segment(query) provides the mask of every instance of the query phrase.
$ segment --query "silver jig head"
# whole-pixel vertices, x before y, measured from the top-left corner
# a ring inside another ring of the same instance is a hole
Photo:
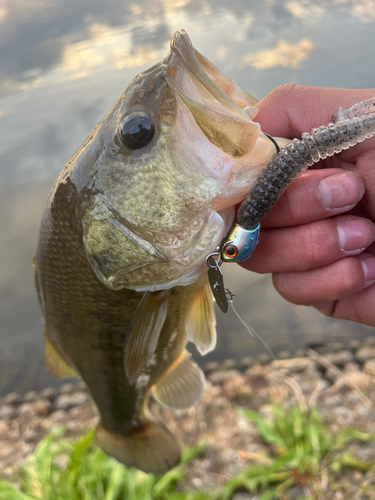
[[[235,224],[223,240],[220,247],[221,249],[221,259],[225,262],[241,262],[247,259],[253,252],[258,242],[260,227],[259,222],[254,229],[249,230],[245,229],[238,224]]]

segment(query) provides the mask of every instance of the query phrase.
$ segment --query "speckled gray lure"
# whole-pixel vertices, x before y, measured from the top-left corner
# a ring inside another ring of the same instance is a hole
[[[221,247],[221,260],[228,262],[240,262],[249,257],[249,246],[246,239],[252,238],[251,253],[255,248],[254,240],[259,234],[259,223],[270,210],[286,188],[301,172],[319,161],[351,147],[375,135],[375,98],[354,105],[348,111],[340,107],[333,116],[330,124],[312,130],[311,133],[304,133],[301,139],[294,139],[284,148],[274,155],[266,170],[259,177],[239,209],[238,216],[238,222],[231,230],[223,241]]]
[[[280,150],[279,154],[275,154],[266,170],[259,178],[248,194],[241,206],[238,213],[238,224],[246,230],[254,229],[260,221],[269,211],[285,189],[301,172],[319,161],[351,147],[375,134],[375,113],[367,116],[356,116],[354,112],[375,112],[375,100],[371,100],[371,105],[369,102],[357,104],[348,110],[339,110],[332,118],[338,122],[333,122],[326,126],[322,126],[302,135],[302,139],[295,139],[284,148]]]

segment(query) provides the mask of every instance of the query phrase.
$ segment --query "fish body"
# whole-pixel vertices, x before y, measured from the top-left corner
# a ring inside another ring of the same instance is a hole
[[[163,473],[179,462],[180,451],[174,437],[161,423],[153,420],[147,408],[151,394],[162,404],[171,408],[187,408],[199,400],[204,390],[204,375],[185,351],[186,341],[193,340],[202,354],[214,349],[216,341],[215,320],[212,297],[207,278],[206,256],[217,248],[233,222],[235,204],[242,200],[272,156],[275,148],[251,119],[255,114],[254,100],[226,78],[194,49],[186,33],[180,29],[172,39],[170,52],[163,61],[136,77],[64,169],[52,190],[43,215],[36,258],[36,282],[45,322],[45,351],[47,366],[56,377],[68,377],[78,373],[86,384],[101,416],[96,438],[103,450],[125,464],[158,474]]]

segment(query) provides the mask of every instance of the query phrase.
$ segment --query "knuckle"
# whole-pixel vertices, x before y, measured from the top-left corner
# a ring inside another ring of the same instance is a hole
[[[323,222],[306,224],[303,233],[299,247],[299,256],[304,263],[303,270],[313,269],[328,264],[337,258],[336,240],[335,229],[330,221],[321,221]]]
[[[326,301],[310,303],[305,305],[310,305],[316,309],[324,315],[328,317],[333,317],[334,315],[337,304],[338,301],[332,300],[334,301]]]
[[[280,201],[281,208],[284,213],[284,216],[293,224],[298,221],[299,217],[298,216],[299,210],[303,208],[300,202],[299,197],[294,196],[294,191],[298,188],[294,187],[293,192],[291,189],[287,189],[284,193]]]
[[[338,279],[337,284],[337,298],[345,297],[348,293],[352,293],[359,290],[363,287],[364,283],[363,272],[361,265],[357,258],[353,257],[343,258],[340,262],[341,271],[337,274]]]
[[[295,290],[293,286],[291,288],[290,283],[291,283],[290,276],[291,273],[273,273],[272,276],[273,285],[277,292],[286,300],[293,303],[297,303],[295,300],[294,292]]]
[[[307,226],[303,229],[299,243],[296,249],[297,254],[295,260],[301,263],[301,267],[298,271],[303,271],[308,269],[315,264],[316,259],[314,247],[313,242],[313,233],[310,225],[305,225]]]
[[[267,99],[274,100],[274,99],[278,101],[282,99],[290,98],[290,94],[292,94],[297,89],[302,87],[302,86],[294,84],[284,84],[275,88],[268,94]]]
[[[272,276],[273,284],[277,292],[285,299],[292,303],[297,304],[312,305],[328,316],[339,317],[337,309],[342,300],[362,290],[365,286],[363,276],[362,267],[358,259],[354,257],[347,257],[327,267],[323,267],[305,272],[296,272],[274,273]],[[341,317],[345,317],[342,311],[340,313]]]

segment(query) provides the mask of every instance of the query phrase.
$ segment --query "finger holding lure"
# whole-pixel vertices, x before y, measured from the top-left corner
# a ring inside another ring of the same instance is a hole
[[[281,149],[274,138],[266,134],[275,146],[276,152],[267,168],[258,178],[238,210],[237,218],[238,222],[233,226],[217,249],[217,254],[221,256],[215,266],[209,266],[209,276],[215,275],[218,281],[221,262],[242,262],[251,256],[258,242],[260,227],[260,222],[276,202],[289,184],[304,170],[321,160],[354,146],[375,134],[375,97],[364,102],[357,103],[347,110],[340,108],[336,111],[328,125],[313,129],[311,133],[304,133],[301,140],[294,139]],[[216,301],[223,312],[227,312],[228,306],[222,295]],[[216,284],[216,288],[211,287],[216,298],[222,288]]]

